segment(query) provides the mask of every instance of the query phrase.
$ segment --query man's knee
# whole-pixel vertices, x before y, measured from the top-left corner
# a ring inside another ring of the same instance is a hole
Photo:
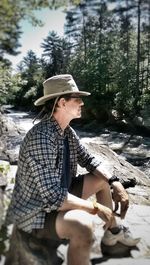
[[[108,182],[108,181],[103,178],[100,178],[99,176],[89,173],[87,175],[86,173],[84,180],[84,184],[82,194],[82,198],[86,199],[90,197],[92,195],[98,192],[103,190],[107,192],[108,190],[109,192],[110,188]]]
[[[95,238],[94,239],[94,234],[91,228],[87,226],[82,224],[81,226],[78,226],[78,228],[75,233],[73,233],[72,237],[70,239],[71,244],[72,244],[81,248],[88,248],[92,246],[94,242]]]
[[[94,235],[93,230],[94,227],[92,218],[89,217],[91,216],[87,213],[81,213],[80,218],[78,220],[74,220],[73,231],[72,230],[72,235],[71,239],[74,240],[80,244],[84,244],[89,245],[93,244],[94,240]]]
[[[92,244],[93,242],[94,237],[93,234],[94,227],[93,216],[86,212],[81,210],[72,210],[67,212],[66,212],[63,217],[63,219],[60,223],[59,228],[61,228],[61,232],[63,233],[63,236],[69,239],[74,242],[77,242],[78,245],[83,243],[84,242],[87,244]]]

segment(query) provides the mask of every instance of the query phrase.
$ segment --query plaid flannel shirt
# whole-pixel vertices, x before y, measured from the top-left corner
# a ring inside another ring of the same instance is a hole
[[[80,143],[79,138],[71,127],[69,125],[63,134],[60,127],[54,118],[43,120],[31,128],[31,129],[26,135],[20,147],[17,174],[16,172],[15,184],[10,205],[7,212],[6,221],[7,224],[15,223],[19,228],[27,232],[31,232],[34,229],[40,229],[44,227],[45,216],[47,212],[58,209],[66,198],[68,190],[62,186],[62,180],[61,182],[63,167],[63,151],[64,137],[67,135],[69,143],[70,155],[70,170],[72,177],[76,177],[78,164],[82,167],[86,168],[88,172],[92,172],[100,163],[91,155],[88,152]]]

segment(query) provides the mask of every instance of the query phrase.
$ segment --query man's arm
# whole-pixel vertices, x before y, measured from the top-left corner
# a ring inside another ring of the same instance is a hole
[[[108,170],[103,162],[98,161],[95,157],[91,155],[88,151],[80,142],[79,138],[75,133],[75,138],[77,146],[78,158],[78,162],[81,167],[85,167],[87,170],[87,171],[91,172],[97,176],[101,178],[102,178],[109,183],[110,183],[110,188],[114,189],[113,190],[113,199],[115,203],[115,207],[114,211],[117,211],[120,203],[120,215],[122,219],[125,217],[129,204],[129,200],[128,195],[122,184],[118,181],[112,181],[112,175]]]
[[[97,202],[93,202],[88,200],[85,200],[68,193],[67,196],[61,206],[58,210],[61,211],[65,211],[78,209],[79,210],[83,210],[93,215],[98,214],[101,219],[105,222],[104,227],[106,229],[109,227],[111,227],[111,225],[114,220],[114,215],[111,209]]]
[[[60,183],[61,183],[61,172],[58,167],[57,162],[58,158],[58,154],[57,149],[52,141],[48,138],[46,134],[38,131],[31,135],[28,141],[26,148],[27,149],[25,153],[26,159],[30,173],[32,177],[32,181],[36,184],[36,193],[38,189],[40,200],[43,201],[43,205],[45,205],[45,208],[49,208],[52,210],[57,210],[63,202],[67,194],[67,188],[62,187]]]
[[[112,195],[113,201],[114,199],[115,207],[114,211],[115,213],[118,209],[120,203],[120,215],[121,219],[124,219],[125,216],[129,206],[129,198],[127,193],[125,189],[117,177],[115,180],[115,177],[102,165],[104,164],[100,164],[93,172],[93,174],[102,178],[108,182],[110,186],[113,190]]]

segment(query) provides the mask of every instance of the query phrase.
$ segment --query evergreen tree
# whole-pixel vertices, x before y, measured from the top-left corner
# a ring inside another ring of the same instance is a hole
[[[20,63],[20,64],[18,67],[19,72],[24,83],[19,91],[16,96],[16,98],[15,105],[20,107],[21,106],[30,109],[33,104],[33,101],[36,99],[39,87],[41,85],[43,77],[43,73],[39,63],[39,60],[35,54],[32,50],[30,50]]]
[[[148,73],[149,69],[148,62],[147,58],[149,57],[147,47],[145,50],[143,41],[147,39],[148,34],[149,30],[148,28],[149,23],[149,19],[144,19],[149,16],[149,1],[145,0],[141,1],[142,0],[131,0],[119,1],[115,1],[109,1],[117,3],[114,9],[115,14],[120,18],[119,22],[123,22],[123,18],[126,23],[120,23],[120,29],[121,27],[120,34],[122,31],[122,35],[120,36],[121,44],[125,44],[128,52],[125,51],[123,45],[121,48],[124,53],[122,57],[122,66],[124,66],[124,73],[121,77],[126,76],[126,81],[122,79],[122,85],[119,93],[122,98],[120,102],[120,107],[122,104],[122,110],[123,108],[122,101],[126,106],[126,111],[128,108],[128,113],[132,114],[133,116],[140,111],[141,107],[142,107],[141,98],[143,98],[143,92],[145,95],[145,84],[149,83],[148,79],[148,75],[143,75],[144,72]],[[142,32],[142,26],[143,22],[146,30]],[[127,88],[123,88],[123,83],[126,84]],[[128,26],[123,29],[124,25]]]
[[[1,62],[0,63],[0,78],[1,82],[0,83],[0,105],[7,104],[5,103],[9,104],[9,103],[11,104],[15,97],[15,95],[20,89],[23,84],[23,82],[21,78],[20,74],[16,74],[12,75],[12,71],[10,67],[6,66],[5,63]]]
[[[12,55],[15,55],[19,53],[18,49],[20,46],[19,40],[22,32],[20,24],[21,21],[26,19],[36,26],[37,25],[43,25],[42,21],[38,19],[35,15],[33,11],[48,7],[51,8],[57,8],[62,6],[66,6],[69,2],[75,4],[73,3],[77,1],[71,0],[73,1],[65,0],[12,0],[1,0],[0,3],[0,33],[1,31],[0,38],[0,59],[2,60],[5,53]]]
[[[47,72],[47,76],[50,76],[58,74],[63,73],[66,71],[66,65],[67,65],[70,52],[70,45],[64,38],[60,38],[57,34],[56,32],[52,31],[53,32],[49,32],[48,36],[45,38],[41,45],[41,46],[43,49],[42,58],[46,61],[47,67],[46,67],[48,71]]]

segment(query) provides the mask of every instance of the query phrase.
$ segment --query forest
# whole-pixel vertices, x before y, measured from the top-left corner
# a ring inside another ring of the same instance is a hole
[[[150,0],[114,0],[52,1],[46,0],[38,1],[34,0],[30,1],[20,0],[2,0],[0,6],[0,105],[7,104],[11,104],[18,108],[23,108],[30,111],[35,111],[33,103],[43,92],[42,82],[47,78],[53,75],[64,73],[68,73],[72,74],[78,86],[84,90],[91,92],[92,96],[86,99],[84,111],[84,116],[87,121],[94,120],[101,122],[111,122],[112,118],[117,119],[128,119],[132,121],[135,116],[142,116],[143,111],[149,112],[150,94]],[[42,25],[42,21],[38,20],[34,15],[33,11],[45,8],[59,8],[61,5],[64,9],[66,20],[64,27],[64,36],[60,38],[55,31],[51,31],[47,32],[47,37],[41,41],[42,54],[40,58],[30,49],[18,65],[16,73],[13,73],[11,62],[5,58],[5,54],[17,55],[19,51],[19,39],[22,34],[20,24],[21,19],[28,19],[34,25]],[[69,4],[70,8],[64,8]]]

